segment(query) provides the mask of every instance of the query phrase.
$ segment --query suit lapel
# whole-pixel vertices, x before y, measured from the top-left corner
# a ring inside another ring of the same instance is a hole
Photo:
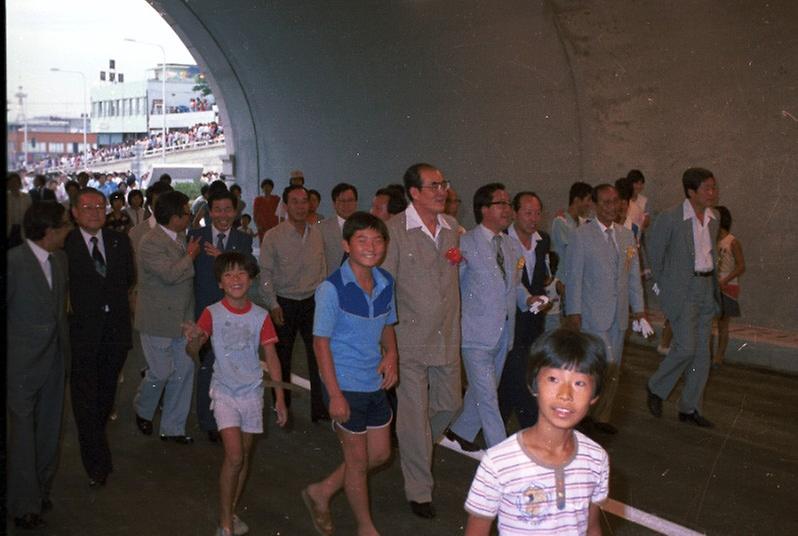
[[[50,301],[54,300],[55,278],[55,274],[56,270],[54,266],[51,266],[53,280],[53,290],[48,283],[42,267],[37,258],[26,242],[24,244],[26,254],[25,259],[26,268],[33,276],[36,282],[35,286],[42,298],[46,301]]]

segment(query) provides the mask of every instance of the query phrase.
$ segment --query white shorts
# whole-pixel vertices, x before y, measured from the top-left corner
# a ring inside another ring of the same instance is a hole
[[[215,393],[211,389],[211,405],[217,425],[218,430],[234,427],[240,428],[242,432],[254,434],[263,432],[263,397],[251,397],[244,399],[239,399]]]

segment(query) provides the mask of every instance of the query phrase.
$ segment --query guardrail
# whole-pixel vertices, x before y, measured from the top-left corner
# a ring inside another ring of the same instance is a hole
[[[111,162],[117,162],[134,161],[137,156],[127,156],[119,158],[110,157],[102,158],[92,158],[86,163],[82,162],[76,165],[72,164],[66,164],[52,167],[44,168],[44,172],[61,172],[76,171],[80,169],[87,169],[93,164],[103,164]],[[165,152],[168,154],[204,148],[210,148],[225,145],[224,135],[212,140],[202,140],[196,141],[186,144],[175,144],[167,147]],[[142,158],[158,157],[163,152],[161,147],[147,149],[140,154]]]

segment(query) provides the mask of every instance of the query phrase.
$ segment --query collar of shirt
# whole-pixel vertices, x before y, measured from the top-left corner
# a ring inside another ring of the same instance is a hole
[[[90,234],[81,227],[78,227],[79,230],[90,254],[92,253],[93,245],[90,239],[96,236],[98,240],[97,239],[98,248],[104,257],[106,258],[103,238],[101,230],[94,235]]]
[[[433,239],[437,244],[437,239],[440,233],[441,228],[451,230],[451,227],[441,213],[437,215],[437,224],[435,235],[433,235],[422,221],[412,202],[410,204],[405,211],[406,221],[406,230],[408,231],[417,228],[421,228],[423,232]]]
[[[174,241],[177,242],[177,233],[159,224],[159,226],[163,231],[170,238]]]
[[[341,229],[343,229],[344,224],[346,220],[336,214],[338,224]]]
[[[597,217],[594,221],[596,222],[600,229],[603,235],[606,236],[606,233],[607,229],[612,229],[614,233],[614,224],[612,221],[609,226],[606,226],[600,222],[598,218]]]
[[[376,267],[371,269],[374,282],[374,287],[370,296],[364,291],[357,281],[352,270],[349,259],[346,259],[340,268],[343,285],[353,283],[358,286],[370,300],[376,298],[388,284],[388,281]]]
[[[516,231],[514,223],[513,225],[512,223],[508,229],[508,235],[514,238],[520,245],[525,251],[534,251],[536,248],[537,242],[541,241],[542,239],[541,235],[536,231],[531,235],[530,240],[530,244],[531,246],[528,250],[521,241]]]
[[[39,262],[40,264],[45,265],[48,261],[51,253],[29,239],[26,239],[26,241]]]
[[[215,226],[212,225],[212,232],[213,242],[215,246],[217,239],[218,241],[218,236],[220,233],[224,235],[224,240],[226,245],[228,239],[230,235],[231,229],[229,229],[226,231],[222,231],[218,230]]]
[[[500,234],[501,233],[495,233],[480,223],[478,227],[488,242],[492,243],[494,237]]]
[[[682,206],[683,210],[683,220],[692,219],[699,221],[694,209],[692,205],[689,201],[689,199],[685,199]],[[709,223],[709,219],[715,219],[714,212],[708,208],[704,210],[704,216],[703,221],[699,222],[704,226],[705,226]]]

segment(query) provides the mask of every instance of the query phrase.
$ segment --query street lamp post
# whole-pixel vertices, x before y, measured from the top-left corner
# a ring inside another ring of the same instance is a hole
[[[161,83],[162,81],[162,162],[165,163],[166,157],[167,132],[166,117],[166,53],[164,47],[158,43],[146,42],[131,38],[126,38],[123,40],[130,42],[145,45],[154,46],[160,48],[163,57]]]
[[[84,166],[88,166],[88,155],[87,132],[87,121],[89,110],[87,107],[87,86],[86,77],[84,73],[80,71],[68,70],[53,67],[49,70],[53,72],[59,72],[71,74],[76,74],[81,76],[83,85],[83,106],[84,110],[83,117],[83,132]]]

